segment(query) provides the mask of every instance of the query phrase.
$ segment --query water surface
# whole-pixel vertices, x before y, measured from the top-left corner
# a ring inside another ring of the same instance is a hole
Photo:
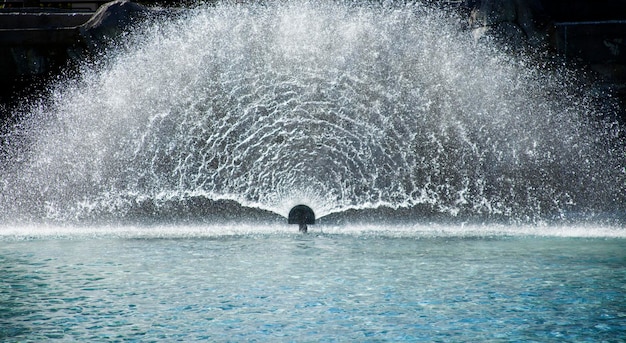
[[[286,230],[248,227],[216,234],[205,228],[186,229],[186,234],[174,235],[175,228],[163,229],[154,235],[137,228],[79,236],[64,235],[33,238],[29,235],[3,236],[0,250],[0,337],[5,341],[84,340],[131,341],[179,340],[242,341],[495,341],[622,342],[626,331],[626,242],[623,237],[607,238],[507,235],[443,235],[366,233],[322,233],[319,229],[307,235],[293,234]]]

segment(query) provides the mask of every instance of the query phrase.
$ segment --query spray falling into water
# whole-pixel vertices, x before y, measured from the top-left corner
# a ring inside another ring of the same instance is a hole
[[[624,212],[626,188],[623,146],[618,144],[619,128],[601,128],[589,119],[597,115],[589,99],[579,94],[572,79],[531,64],[530,59],[510,57],[486,42],[477,45],[455,17],[419,4],[396,6],[298,2],[248,5],[223,4],[195,8],[173,20],[150,23],[101,62],[85,66],[80,77],[62,81],[40,105],[27,107],[21,126],[29,144],[7,146],[9,159],[1,176],[3,192],[0,202],[6,218],[43,218],[64,221],[111,215],[120,217],[139,210],[158,212],[169,206],[187,209],[194,199],[227,200],[285,215],[295,203],[309,203],[319,216],[341,211],[379,207],[414,208],[456,216],[509,218],[515,221],[531,221],[607,212]]]

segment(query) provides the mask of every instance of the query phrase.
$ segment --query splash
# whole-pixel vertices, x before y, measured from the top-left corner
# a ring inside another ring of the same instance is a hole
[[[60,222],[126,216],[139,212],[156,216],[201,208],[225,201],[286,216],[292,206],[303,202],[312,206],[320,217],[348,210],[384,208],[468,218],[501,218],[522,222],[573,219],[607,213],[623,213],[626,208],[625,155],[618,124],[594,119],[602,116],[590,97],[583,95],[573,77],[533,63],[531,58],[507,55],[489,42],[476,43],[457,17],[419,3],[408,5],[353,4],[304,1],[238,5],[227,3],[190,9],[176,18],[148,23],[96,63],[84,65],[79,77],[67,78],[51,87],[50,94],[22,108],[22,122],[8,135],[0,186],[4,220],[38,218]]]

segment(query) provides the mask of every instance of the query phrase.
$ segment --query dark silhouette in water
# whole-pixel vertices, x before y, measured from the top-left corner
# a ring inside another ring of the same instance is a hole
[[[300,223],[299,226],[299,232],[303,233],[307,233],[308,229],[308,226],[306,224],[302,223]]]
[[[299,232],[305,233],[309,230],[307,224],[315,224],[315,215],[312,209],[305,205],[297,205],[292,208],[289,213],[288,218],[288,224],[299,224]]]

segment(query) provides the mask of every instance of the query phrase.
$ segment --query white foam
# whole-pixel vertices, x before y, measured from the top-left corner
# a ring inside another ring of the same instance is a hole
[[[158,225],[150,226],[130,225],[108,226],[66,226],[44,225],[17,225],[0,227],[0,240],[63,239],[87,239],[110,238],[137,239],[175,239],[182,238],[195,239],[263,235],[299,235],[296,226],[275,224],[266,225],[250,224],[211,224],[209,225]],[[362,237],[425,238],[449,237],[468,238],[519,237],[553,237],[576,238],[626,238],[626,229],[621,227],[602,225],[515,226],[511,225],[447,225],[443,224],[395,225],[375,225],[348,225],[344,226],[310,225],[308,235],[342,235]]]

